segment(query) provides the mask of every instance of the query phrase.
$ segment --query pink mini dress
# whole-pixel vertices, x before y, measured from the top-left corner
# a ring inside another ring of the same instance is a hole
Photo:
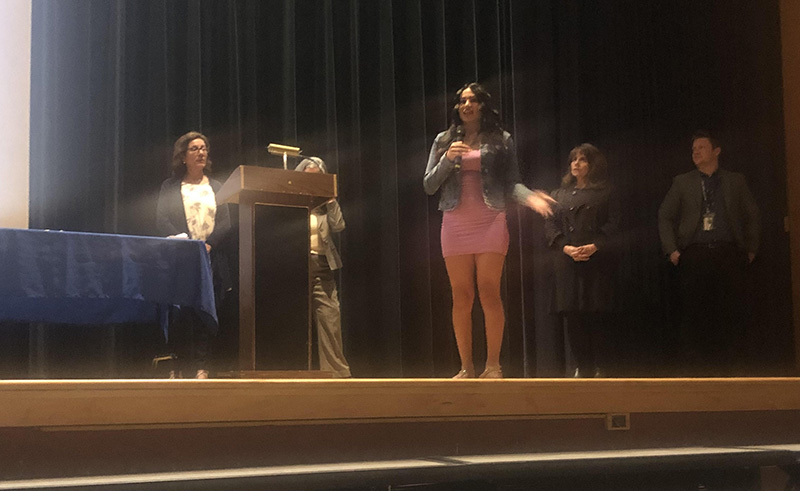
[[[509,236],[505,211],[492,209],[487,206],[483,198],[480,156],[480,150],[474,150],[463,155],[460,173],[462,182],[459,204],[452,210],[444,212],[441,231],[441,241],[443,257],[492,252],[507,255]]]

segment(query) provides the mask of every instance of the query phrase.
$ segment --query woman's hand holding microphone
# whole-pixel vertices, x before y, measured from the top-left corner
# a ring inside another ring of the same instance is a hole
[[[465,154],[471,151],[472,149],[471,147],[462,141],[454,141],[447,150],[446,154],[446,158],[452,162],[456,162]]]

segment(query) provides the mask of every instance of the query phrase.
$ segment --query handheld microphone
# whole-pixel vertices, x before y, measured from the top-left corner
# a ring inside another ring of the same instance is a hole
[[[463,142],[464,138],[464,130],[463,126],[459,125],[456,128],[456,134],[453,142]],[[456,169],[460,169],[461,165],[462,159],[461,155],[458,155],[454,161]]]

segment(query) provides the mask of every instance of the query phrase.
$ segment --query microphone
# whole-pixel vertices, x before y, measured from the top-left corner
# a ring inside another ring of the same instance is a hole
[[[463,126],[459,125],[456,128],[456,134],[453,142],[463,142],[464,138],[464,130]],[[455,158],[454,164],[455,162],[455,169],[460,169],[462,160],[461,154]]]

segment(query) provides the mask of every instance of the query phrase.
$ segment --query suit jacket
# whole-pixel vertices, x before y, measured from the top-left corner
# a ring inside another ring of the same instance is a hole
[[[318,223],[318,231],[321,247],[331,270],[336,270],[342,267],[342,262],[341,258],[331,234],[341,232],[346,226],[341,209],[337,201],[333,200],[321,208],[328,208],[326,212],[320,214],[320,219]]]
[[[696,169],[675,177],[671,187],[659,209],[659,233],[664,253],[668,254],[685,249],[695,236],[701,223],[703,201],[702,190],[702,177],[700,171]],[[720,174],[722,191],[727,220],[736,243],[740,248],[748,252],[756,253],[759,245],[760,227],[760,220],[758,207],[748,187],[744,176],[739,173],[727,171],[721,168],[716,171]]]
[[[311,211],[321,217],[318,221],[317,230],[322,251],[326,258],[330,269],[336,270],[342,267],[342,261],[333,239],[330,233],[338,233],[345,229],[346,226],[340,206],[336,200],[333,200]],[[327,167],[324,161],[318,157],[307,157],[300,162],[294,170],[302,173],[310,165],[316,165],[323,173],[327,173]]]

